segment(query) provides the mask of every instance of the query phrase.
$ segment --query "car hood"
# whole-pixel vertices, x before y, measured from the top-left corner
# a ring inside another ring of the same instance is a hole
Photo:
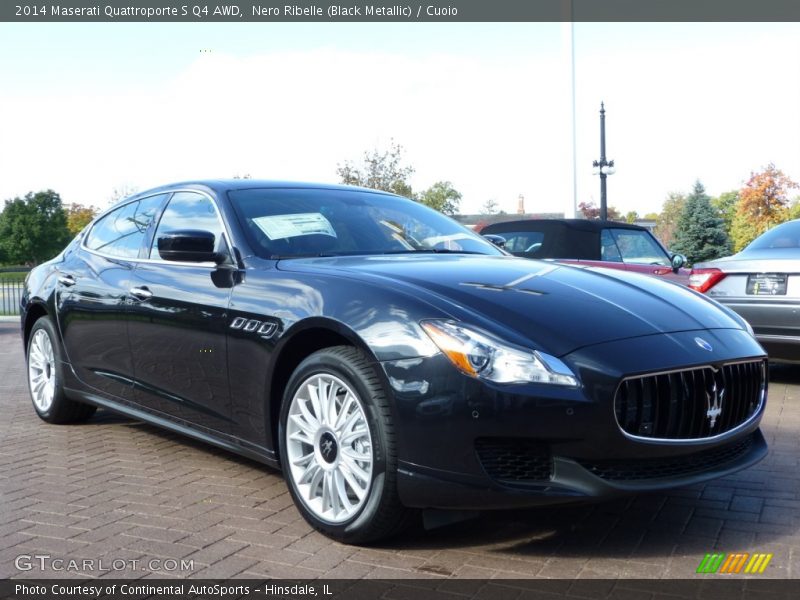
[[[510,257],[420,254],[410,255],[323,258],[283,260],[278,263],[279,270],[344,276],[374,283],[384,288],[393,286],[418,297],[427,299],[455,318],[497,330],[497,324],[523,338],[536,347],[559,357],[581,347],[620,339],[689,330],[724,328],[743,329],[739,323],[715,304],[687,288],[648,277],[614,270],[578,268],[555,263]]]

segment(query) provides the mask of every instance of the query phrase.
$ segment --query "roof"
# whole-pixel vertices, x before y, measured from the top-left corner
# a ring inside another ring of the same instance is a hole
[[[375,194],[394,195],[384,191],[350,185],[318,183],[271,180],[247,179],[198,179],[172,183],[136,193],[132,198],[151,194],[155,192],[166,192],[174,189],[198,187],[220,192],[232,190],[237,190],[267,188],[314,189],[341,190],[367,192]]]
[[[595,220],[581,219],[525,219],[523,220],[506,221],[492,224],[483,229],[481,233],[500,233],[504,231],[521,231],[541,229],[543,227],[555,227],[560,226],[585,231],[591,231],[595,232],[607,228],[645,230],[647,229],[638,225],[615,221],[594,219]]]

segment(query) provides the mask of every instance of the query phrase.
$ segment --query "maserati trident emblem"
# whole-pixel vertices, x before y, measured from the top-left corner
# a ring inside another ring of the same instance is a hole
[[[334,436],[331,432],[324,432],[319,440],[319,451],[323,460],[329,464],[333,464],[337,458],[338,450]]]
[[[694,340],[697,345],[701,348],[710,352],[714,349],[713,348],[710,343],[709,343],[705,340],[704,339],[699,337],[695,337]]]
[[[327,459],[331,452],[332,451],[333,443],[330,439],[327,439],[323,441],[322,440],[321,447],[322,452]]]
[[[722,406],[725,393],[725,389],[718,390],[716,380],[711,387],[706,393],[707,399],[707,408],[706,416],[710,421],[709,425],[710,429],[714,429],[717,419],[722,411]]]

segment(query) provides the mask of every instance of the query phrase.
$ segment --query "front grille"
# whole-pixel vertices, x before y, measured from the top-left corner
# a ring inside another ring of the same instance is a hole
[[[734,461],[747,453],[751,449],[753,442],[753,434],[734,443],[717,448],[683,456],[651,459],[632,459],[609,461],[578,461],[582,466],[597,476],[607,480],[625,481],[644,480],[682,476],[686,476],[711,470],[723,465]]]
[[[634,436],[659,439],[695,439],[715,436],[735,428],[748,420],[759,410],[766,388],[766,369],[764,360],[726,364],[718,368],[710,366],[673,372],[629,378],[622,381],[615,395],[614,406],[617,422],[623,431]]]
[[[524,483],[550,480],[552,472],[552,458],[547,446],[527,439],[513,438],[480,438],[475,441],[475,448],[483,468],[490,477],[501,482],[512,483]]]

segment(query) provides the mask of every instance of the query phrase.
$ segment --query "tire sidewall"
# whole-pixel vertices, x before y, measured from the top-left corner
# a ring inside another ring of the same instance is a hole
[[[305,359],[292,374],[286,387],[282,402],[279,423],[279,445],[281,466],[292,498],[303,516],[314,527],[332,537],[344,541],[349,538],[358,537],[361,530],[368,526],[379,507],[386,492],[385,486],[387,465],[387,454],[386,449],[387,437],[384,424],[372,398],[372,392],[363,380],[358,368],[353,365],[349,361],[333,352],[322,350]],[[366,501],[351,519],[342,523],[332,523],[321,520],[308,509],[296,490],[288,462],[285,436],[287,420],[292,399],[302,383],[309,378],[321,374],[329,374],[341,379],[357,394],[365,412],[371,438],[373,454],[372,480]]]
[[[63,375],[61,357],[61,349],[57,334],[50,320],[46,317],[42,317],[35,322],[31,330],[28,341],[28,346],[26,350],[26,379],[32,404],[37,414],[46,421],[52,419],[59,408],[66,398],[63,389]],[[31,388],[29,365],[31,348],[35,335],[39,330],[43,330],[48,337],[53,350],[54,358],[54,364],[53,375],[55,379],[53,399],[47,411],[41,411],[33,400],[33,392]]]

